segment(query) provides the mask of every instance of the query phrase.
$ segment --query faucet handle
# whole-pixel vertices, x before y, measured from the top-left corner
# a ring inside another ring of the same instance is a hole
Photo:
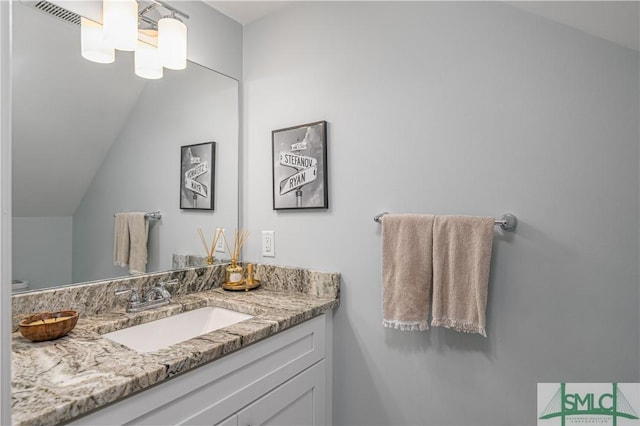
[[[164,285],[168,283],[162,282],[158,284],[158,285],[156,288],[158,292],[162,297],[162,298],[169,299],[171,296],[170,292],[168,290]]]
[[[171,295],[167,288],[166,289],[166,285],[174,285],[179,284],[179,280],[178,279],[174,279],[165,282],[163,281],[158,284],[159,291],[162,293],[163,297],[169,298]]]
[[[130,292],[131,294],[129,299],[129,303],[136,303],[140,302],[140,298],[138,293],[136,289],[132,287],[129,287],[125,288],[120,288],[115,290],[115,295],[120,295],[125,294]]]

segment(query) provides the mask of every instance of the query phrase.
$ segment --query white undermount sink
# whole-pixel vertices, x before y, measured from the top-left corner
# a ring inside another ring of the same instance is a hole
[[[135,326],[134,326],[105,334],[102,336],[142,353],[150,352],[182,342],[218,329],[226,327],[253,317],[254,316],[219,307],[205,307]]]

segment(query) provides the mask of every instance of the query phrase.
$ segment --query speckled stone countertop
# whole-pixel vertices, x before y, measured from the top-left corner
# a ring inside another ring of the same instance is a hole
[[[53,425],[69,420],[127,396],[176,375],[228,354],[337,307],[339,303],[339,274],[331,274],[328,282],[336,282],[336,289],[314,296],[314,280],[305,279],[321,273],[274,267],[262,268],[262,275],[269,278],[276,290],[267,285],[250,292],[227,292],[214,285],[212,289],[174,296],[171,303],[163,307],[135,313],[125,313],[122,307],[109,312],[81,315],[77,325],[68,335],[58,340],[36,343],[28,341],[17,332],[13,333],[12,382],[12,423],[19,426],[30,425]],[[154,352],[140,353],[105,338],[102,334],[206,306],[218,306],[254,315],[252,318]]]

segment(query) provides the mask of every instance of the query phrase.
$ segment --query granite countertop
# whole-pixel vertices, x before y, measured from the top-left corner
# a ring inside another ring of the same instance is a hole
[[[22,337],[19,332],[13,332],[12,385],[12,423],[19,426],[30,425],[52,425],[69,420],[198,366],[221,357],[337,307],[339,302],[337,297],[320,297],[307,294],[260,288],[250,292],[228,292],[216,287],[210,290],[173,297],[170,305],[142,312],[127,314],[123,310],[92,315],[81,315],[76,327],[65,337],[53,341],[34,343]],[[254,315],[253,318],[154,352],[140,353],[100,336],[112,331],[206,306],[218,306]]]

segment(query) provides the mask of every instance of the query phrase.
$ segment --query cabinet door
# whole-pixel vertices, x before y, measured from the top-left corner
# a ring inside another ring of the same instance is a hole
[[[325,377],[325,361],[323,360],[268,393],[238,413],[238,426],[276,425],[281,426],[317,426],[326,424],[325,417],[326,408]]]

